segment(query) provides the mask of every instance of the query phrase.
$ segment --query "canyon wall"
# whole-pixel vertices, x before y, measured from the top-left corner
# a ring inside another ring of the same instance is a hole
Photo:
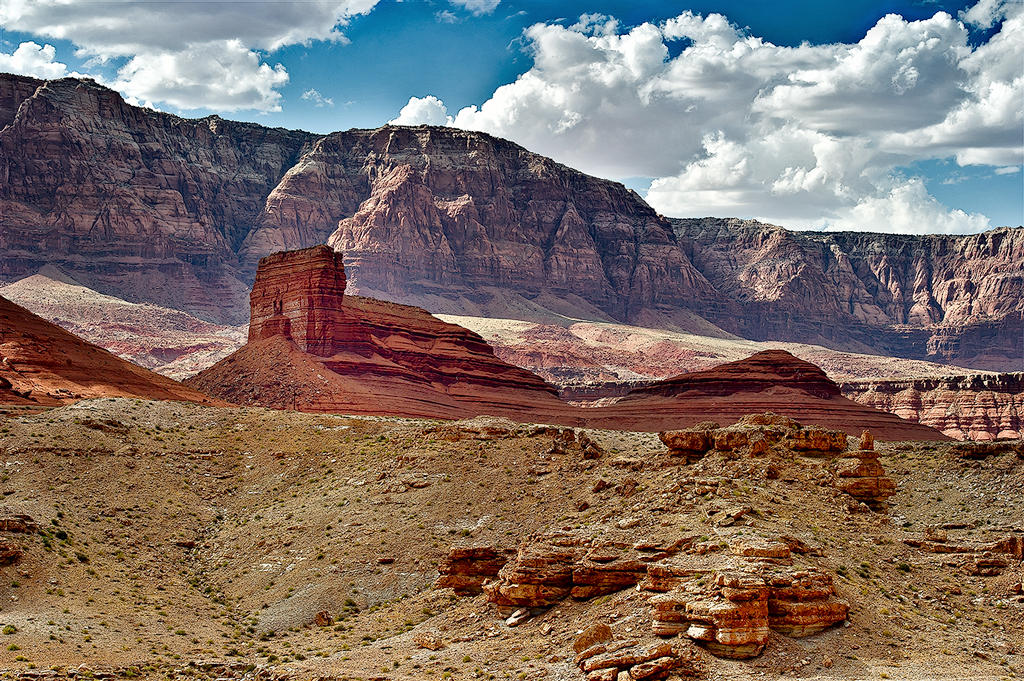
[[[896,414],[905,419],[928,425],[956,439],[987,440],[1024,437],[1024,373],[1007,373],[994,375],[977,375],[911,380],[871,380],[843,382],[840,387],[844,395],[860,403]]]
[[[1020,370],[1024,352],[1024,229],[999,229],[970,237],[796,233],[757,223],[727,219],[668,220],[621,184],[591,177],[501,139],[451,128],[391,126],[318,135],[209,118],[191,120],[128,105],[117,93],[84,79],[45,81],[0,74],[0,281],[13,282],[52,264],[88,288],[129,301],[151,302],[218,323],[243,324],[249,315],[246,295],[261,256],[326,242],[342,253],[354,291],[420,305],[432,311],[545,321],[567,317],[622,321],[710,335],[818,343],[837,349],[929,360],[993,370]]]

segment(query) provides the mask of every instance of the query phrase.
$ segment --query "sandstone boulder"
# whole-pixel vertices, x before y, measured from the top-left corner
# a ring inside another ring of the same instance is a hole
[[[496,547],[488,545],[453,546],[438,567],[439,577],[436,583],[437,588],[451,588],[459,595],[469,595],[481,592],[483,583],[487,580],[495,578],[501,569],[509,560],[505,552]]]

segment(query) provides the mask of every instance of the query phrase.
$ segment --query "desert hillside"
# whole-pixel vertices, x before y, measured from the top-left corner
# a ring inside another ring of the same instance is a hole
[[[357,418],[100,398],[0,424],[3,655],[0,667],[9,678],[601,679],[575,663],[584,629],[601,648],[586,658],[634,669],[628,660],[659,652],[678,678],[1001,679],[1019,672],[1021,660],[1021,455],[1010,447],[875,442],[877,459],[844,437],[841,452],[792,451],[785,420],[749,420],[722,433],[708,452],[670,450],[655,435],[520,427],[492,419],[452,422]],[[710,643],[665,618],[672,603],[705,602]],[[817,585],[785,593],[759,579],[810,579]],[[744,433],[766,444],[726,449],[725,432]],[[743,580],[755,601],[732,596],[722,574]],[[758,630],[755,605],[761,597],[772,607]]]

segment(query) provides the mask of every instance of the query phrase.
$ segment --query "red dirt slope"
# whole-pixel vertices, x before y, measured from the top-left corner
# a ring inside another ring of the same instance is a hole
[[[781,350],[760,351],[744,360],[727,363],[711,369],[677,376],[634,390],[615,404],[590,410],[587,424],[593,427],[656,430],[686,427],[708,419],[730,424],[747,414],[770,411],[788,416],[802,423],[831,427],[855,435],[868,428],[879,439],[932,441],[951,439],[936,430],[863,405],[843,397],[838,386],[818,367]]]
[[[85,341],[0,296],[0,403],[51,406],[91,397],[134,397],[147,399],[188,401],[203,404],[223,404],[198,391],[119,358],[104,349]]]
[[[441,418],[458,418],[486,414],[538,420],[576,421],[575,410],[558,399],[555,389],[527,370],[500,361],[480,336],[457,325],[445,323],[419,308],[352,296],[344,296],[346,281],[341,256],[324,245],[312,248],[275,254],[261,259],[251,298],[251,320],[247,345],[186,382],[190,385],[234,402],[314,412],[337,412]]]

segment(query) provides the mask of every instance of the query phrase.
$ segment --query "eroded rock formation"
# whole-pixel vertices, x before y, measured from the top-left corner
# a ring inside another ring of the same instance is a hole
[[[530,372],[499,361],[481,337],[456,325],[444,323],[421,309],[377,300],[344,295],[346,280],[341,256],[324,245],[271,255],[261,261],[251,296],[252,316],[247,345],[187,382],[233,402],[302,410],[454,418],[488,414],[524,419],[540,415],[573,421],[570,407],[558,400],[555,390]]]
[[[643,430],[665,431],[691,427],[709,418],[725,423],[734,423],[751,414],[775,412],[791,421],[795,416],[803,423],[819,427],[799,429],[787,434],[789,447],[807,453],[833,453],[844,450],[846,445],[843,433],[857,435],[866,428],[885,440],[941,440],[947,438],[937,431],[878,410],[868,408],[842,396],[839,387],[818,367],[781,350],[757,352],[746,359],[721,365],[712,369],[677,376],[636,389],[612,405],[585,410],[590,427],[627,427]],[[720,449],[748,446],[749,438],[741,427],[716,430],[713,446]]]
[[[546,310],[569,311],[576,317],[676,326],[701,333],[821,343],[829,347],[962,363],[980,368],[1018,370],[1024,342],[1024,230],[1006,228],[969,236],[928,236],[795,233],[765,225],[718,219],[668,221],[623,185],[587,176],[504,140],[452,128],[388,126],[321,136],[211,118],[190,120],[129,105],[116,93],[89,80],[65,79],[46,81],[2,74],[0,94],[0,279],[13,280],[34,274],[47,264],[57,265],[86,287],[127,300],[152,302],[220,323],[245,323],[245,290],[262,255],[327,242],[344,252],[356,288],[438,311],[510,317],[545,317]]]
[[[735,425],[724,428],[713,422],[702,422],[689,429],[659,432],[659,437],[668,448],[671,455],[685,458],[688,462],[693,463],[712,450],[727,452],[742,450],[752,455],[767,454],[772,447],[779,447],[808,456],[834,456],[847,450],[847,437],[845,432],[815,427],[803,427],[793,419],[768,412],[763,414],[753,414],[742,417]]]
[[[1004,228],[970,236],[792,232],[773,225],[734,219],[672,219],[679,243],[691,261],[725,299],[738,305],[741,311],[732,323],[720,316],[737,313],[727,306],[707,311],[707,319],[750,339],[791,339],[850,349],[868,346],[881,354],[935,359],[983,369],[1019,370],[1024,350],[1024,230]]]
[[[521,618],[550,607],[568,598],[585,600],[637,586],[650,596],[651,634],[662,637],[681,635],[700,644],[719,657],[754,658],[764,650],[771,630],[793,637],[813,635],[845,619],[850,606],[838,597],[831,574],[813,565],[796,565],[788,542],[769,537],[736,537],[725,553],[719,545],[710,546],[692,536],[669,543],[630,540],[622,533],[591,530],[557,531],[530,538],[482,589],[501,613]],[[612,664],[611,653],[630,644],[615,646],[606,633],[592,632],[578,647],[576,661],[586,673],[602,669],[605,663],[582,663],[586,660],[608,660],[608,667],[623,668],[644,661],[679,655],[665,650],[628,663]],[[489,554],[469,563],[490,566],[492,558]],[[465,555],[454,547],[451,556]]]

